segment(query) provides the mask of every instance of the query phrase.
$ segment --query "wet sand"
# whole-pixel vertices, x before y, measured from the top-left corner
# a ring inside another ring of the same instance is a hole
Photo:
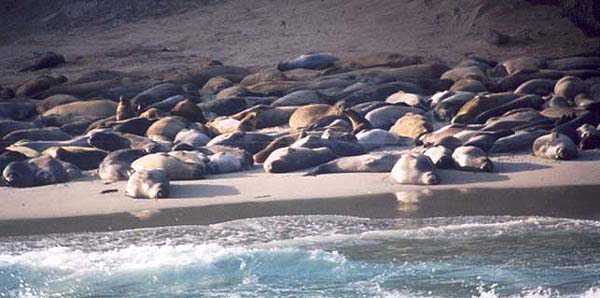
[[[23,189],[1,188],[0,195],[3,199],[3,207],[0,211],[0,235],[10,235],[84,231],[99,231],[179,224],[205,224],[249,217],[294,214],[344,214],[369,217],[406,215],[429,216],[490,215],[541,215],[594,218],[600,213],[600,198],[596,195],[600,189],[600,151],[582,153],[577,161],[558,161],[544,160],[527,155],[492,157],[498,171],[491,173],[476,173],[447,170],[440,171],[441,184],[434,186],[399,185],[392,182],[387,173],[356,173],[323,175],[315,177],[303,177],[304,171],[287,174],[267,174],[260,168],[245,172],[208,177],[203,180],[172,182],[172,198],[156,200],[127,198],[124,194],[125,182],[104,185],[94,177],[64,184]],[[449,204],[448,198],[455,198],[459,203]],[[102,194],[106,190],[114,191]]]

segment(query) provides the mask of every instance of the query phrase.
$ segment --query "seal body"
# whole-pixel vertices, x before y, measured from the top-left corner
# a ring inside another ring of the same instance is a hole
[[[54,158],[46,156],[41,156],[27,160],[11,162],[3,169],[3,180],[7,185],[15,187],[27,187],[45,185],[66,182],[68,179],[68,175],[62,164]]]
[[[452,157],[455,162],[455,167],[460,170],[473,171],[492,172],[494,168],[492,161],[488,158],[484,151],[477,147],[473,146],[460,146],[453,151]]]
[[[146,170],[136,171],[128,180],[126,191],[126,195],[135,198],[148,198],[152,199],[165,198],[169,196],[169,178],[166,172],[160,169],[153,170]]]
[[[308,172],[306,175],[316,175],[332,173],[342,173],[365,172],[390,172],[400,156],[399,154],[377,153],[379,154],[369,154],[347,157],[342,157],[318,166],[314,169]]]
[[[554,132],[540,137],[535,140],[533,144],[533,149],[534,155],[543,158],[558,160],[567,160],[576,158],[578,153],[576,145],[572,142],[570,138],[562,134]]]
[[[338,58],[330,54],[322,53],[307,53],[309,54],[304,54],[289,60],[282,61],[277,65],[278,71],[286,71],[299,68],[306,69],[322,69],[333,66],[338,59]]]
[[[454,167],[454,161],[452,158],[452,151],[444,146],[434,146],[427,149],[423,154],[423,155],[427,156],[431,159],[437,169],[449,169]]]
[[[391,171],[391,178],[396,182],[402,184],[431,185],[438,184],[440,181],[439,177],[435,171],[434,164],[428,156],[422,155],[403,154],[394,165]]]
[[[121,180],[125,180],[129,178],[129,172],[131,169],[131,163],[135,160],[142,157],[147,153],[142,150],[127,149],[123,149],[112,152],[105,157],[99,166],[98,172],[100,179],[104,182],[112,182]]]
[[[224,152],[219,152],[209,157],[210,160],[208,165],[211,173],[216,174],[221,174],[226,173],[237,172],[242,170],[242,162],[234,155],[230,153]]]
[[[166,153],[156,153],[152,154],[146,155],[134,161],[131,166],[135,171],[148,170],[162,169],[167,173],[170,180],[187,180],[202,179],[204,174],[206,173],[206,165],[204,164],[185,162],[177,158]]]
[[[264,170],[269,173],[284,173],[313,167],[333,159],[337,156],[335,154],[331,149],[322,147],[314,149],[306,148],[299,148],[285,147],[273,151],[266,160],[263,165]]]

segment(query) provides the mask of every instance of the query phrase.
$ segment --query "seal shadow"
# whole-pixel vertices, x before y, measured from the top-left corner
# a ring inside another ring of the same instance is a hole
[[[540,164],[525,162],[514,162],[498,161],[494,163],[497,173],[513,173],[527,171],[533,171],[551,168],[551,166]]]
[[[505,181],[509,180],[509,177],[498,172],[487,173],[481,172],[475,172],[452,170],[438,170],[441,182],[440,184],[445,185],[464,184]]]
[[[169,198],[177,199],[188,198],[206,198],[222,196],[236,195],[240,194],[238,190],[235,187],[223,185],[197,184],[171,184],[170,189],[170,194]]]

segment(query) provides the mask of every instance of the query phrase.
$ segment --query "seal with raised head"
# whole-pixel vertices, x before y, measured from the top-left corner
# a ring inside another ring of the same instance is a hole
[[[390,172],[392,168],[400,156],[399,154],[389,153],[371,153],[373,154],[368,154],[346,157],[342,157],[318,166],[314,169],[308,172],[305,176],[314,176],[322,174],[337,173],[373,172]]]
[[[487,156],[483,150],[477,147],[473,146],[460,146],[455,149],[452,155],[457,169],[467,171],[473,171],[492,172],[494,169],[493,163]]]
[[[440,183],[440,179],[435,170],[434,164],[428,156],[422,155],[415,155],[408,153],[402,155],[394,165],[391,171],[391,178],[396,182],[400,184],[432,185]]]
[[[169,178],[166,172],[160,169],[153,170],[143,170],[137,171],[129,178],[126,189],[126,195],[135,198],[148,198],[152,199],[165,198],[169,196]]]
[[[548,134],[544,135],[538,138],[534,141],[532,150],[533,150],[534,155],[543,158],[558,160],[567,160],[576,158],[578,154],[577,146],[573,142],[570,138],[565,135],[555,132]]]
[[[264,170],[269,173],[285,173],[308,168],[316,166],[334,159],[336,155],[331,149],[323,147],[314,149],[306,148],[297,148],[285,147],[273,151],[266,160],[263,165]]]
[[[98,172],[100,178],[104,183],[128,179],[131,168],[131,163],[137,159],[147,154],[147,153],[142,150],[128,149],[122,149],[109,153],[99,165]]]
[[[134,117],[135,115],[131,107],[131,104],[129,99],[122,96],[120,96],[119,99],[117,106],[115,115],[117,121],[120,121],[128,119]]]

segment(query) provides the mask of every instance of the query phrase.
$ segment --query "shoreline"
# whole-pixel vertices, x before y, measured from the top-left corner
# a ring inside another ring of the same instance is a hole
[[[23,189],[1,188],[0,195],[3,199],[3,207],[0,211],[0,236],[70,232],[103,231],[185,224],[208,224],[250,217],[309,214],[333,214],[371,217],[386,216],[530,215],[561,216],[580,218],[600,218],[600,200],[594,200],[594,194],[600,193],[600,151],[583,152],[577,160],[560,162],[540,159],[527,155],[492,157],[497,169],[495,173],[476,173],[451,170],[440,170],[441,184],[433,186],[400,185],[390,181],[388,173],[354,173],[322,175],[315,177],[303,177],[304,171],[285,174],[266,174],[258,167],[249,171],[215,176],[202,180],[172,182],[172,198],[155,200],[129,198],[124,195],[125,181],[105,185],[93,177],[69,183]],[[114,189],[118,191],[104,194],[100,191]],[[456,206],[447,203],[458,202]]]

